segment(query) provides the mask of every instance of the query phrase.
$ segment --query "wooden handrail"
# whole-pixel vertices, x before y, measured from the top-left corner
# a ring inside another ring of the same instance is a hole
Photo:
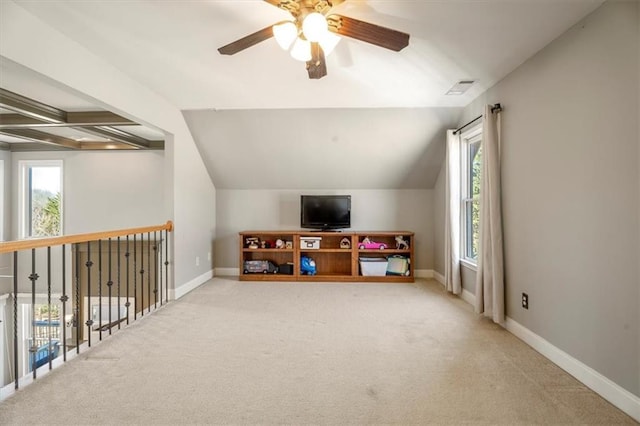
[[[0,243],[0,254],[45,247],[93,241],[135,234],[140,234],[149,232],[166,230],[172,233],[173,229],[173,225],[172,221],[167,221],[165,225],[161,225],[133,228],[119,230],[80,234],[48,238],[30,239],[5,242]]]

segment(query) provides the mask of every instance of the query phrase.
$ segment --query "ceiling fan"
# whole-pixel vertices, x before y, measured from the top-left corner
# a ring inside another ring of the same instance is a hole
[[[308,73],[310,79],[319,79],[327,75],[325,56],[331,52],[342,36],[346,36],[395,51],[400,51],[409,44],[409,34],[330,12],[332,8],[347,0],[263,0],[292,14],[292,19],[280,22],[239,39],[218,49],[220,54],[232,55],[274,36],[279,45],[284,49],[290,51],[292,57],[305,62]]]

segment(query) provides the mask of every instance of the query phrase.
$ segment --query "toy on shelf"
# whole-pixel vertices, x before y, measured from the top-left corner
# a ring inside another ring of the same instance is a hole
[[[398,235],[396,236],[395,237],[396,245],[396,249],[400,250],[401,249],[408,250],[409,248],[409,243],[404,239],[402,235]]]
[[[371,241],[369,237],[366,237],[359,243],[358,248],[361,249],[376,249],[383,250],[387,248],[387,245],[384,243]]]
[[[260,246],[260,239],[255,237],[248,237],[250,238],[246,238],[245,243],[247,248],[254,249],[258,249]]]
[[[275,274],[279,271],[277,265],[273,262],[266,260],[246,260],[243,265],[243,269],[245,274],[254,273],[261,273],[265,274],[270,273]]]
[[[340,241],[340,248],[343,249],[350,249],[351,247],[351,243],[350,239],[345,237]]]
[[[285,247],[284,245],[284,241],[281,239],[277,239],[275,243],[275,248],[279,249],[283,249]]]
[[[316,265],[315,261],[311,258],[306,256],[302,256],[301,259],[301,274],[306,275],[316,275],[317,270],[316,269]]]

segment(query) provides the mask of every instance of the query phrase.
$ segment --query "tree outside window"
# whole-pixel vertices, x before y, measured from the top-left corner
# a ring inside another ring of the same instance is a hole
[[[50,162],[42,164],[32,163],[23,165],[24,173],[25,205],[24,212],[24,236],[37,238],[58,236],[62,235],[62,198],[61,183],[62,171],[61,162]]]

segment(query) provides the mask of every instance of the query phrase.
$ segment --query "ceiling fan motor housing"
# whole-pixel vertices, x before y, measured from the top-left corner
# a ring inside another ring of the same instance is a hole
[[[326,15],[333,5],[330,1],[324,0],[281,0],[278,7],[287,11],[296,19],[302,21],[309,13],[317,12]]]

